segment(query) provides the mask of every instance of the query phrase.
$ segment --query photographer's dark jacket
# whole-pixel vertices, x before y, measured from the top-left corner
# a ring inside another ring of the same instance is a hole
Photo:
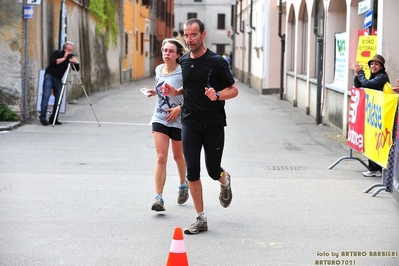
[[[368,80],[365,76],[365,74],[363,70],[358,71],[358,76],[355,76],[354,81],[354,86],[357,88],[365,88],[378,90],[383,92],[383,88],[386,82],[390,82],[387,74],[385,70],[381,70],[377,73],[375,74],[371,73],[370,77]]]
[[[49,74],[55,78],[60,79],[62,79],[63,76],[68,67],[69,61],[68,59],[57,65],[56,61],[60,58],[63,58],[65,54],[65,50],[57,50],[52,53],[50,57],[50,61],[45,73],[45,74]],[[79,64],[74,64],[76,71],[79,71]]]

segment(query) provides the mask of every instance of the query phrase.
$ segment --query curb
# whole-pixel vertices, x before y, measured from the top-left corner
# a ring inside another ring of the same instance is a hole
[[[20,121],[16,122],[1,122],[0,120],[0,131],[8,131],[12,130],[22,124],[21,123]]]

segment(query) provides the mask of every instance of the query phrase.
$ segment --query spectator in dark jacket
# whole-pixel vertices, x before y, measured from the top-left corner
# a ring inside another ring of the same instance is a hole
[[[355,75],[354,82],[354,86],[358,88],[365,88],[378,90],[383,92],[383,88],[386,82],[389,82],[389,78],[385,70],[385,60],[383,56],[377,54],[367,63],[370,68],[371,73],[369,79],[366,79],[364,71],[362,67],[359,63],[354,63],[353,67]],[[382,173],[382,167],[369,159],[369,171],[363,172],[363,176],[370,177],[381,177]]]
[[[79,63],[72,53],[74,48],[74,43],[67,41],[63,46],[63,50],[57,50],[52,53],[50,57],[50,61],[48,66],[45,72],[43,84],[43,91],[41,103],[41,107],[40,120],[42,125],[46,126],[50,123],[52,125],[54,120],[56,125],[61,125],[61,122],[58,121],[58,117],[55,117],[57,107],[63,84],[62,79],[70,63],[74,64],[74,69],[79,72]],[[48,122],[46,118],[48,104],[52,89],[55,98],[53,106],[53,110]]]

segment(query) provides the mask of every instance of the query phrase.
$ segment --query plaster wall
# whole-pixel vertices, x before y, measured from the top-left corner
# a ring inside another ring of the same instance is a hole
[[[2,0],[0,12],[0,59],[4,63],[0,65],[0,71],[3,76],[0,82],[0,100],[6,103],[21,117],[24,112],[23,107],[25,88],[25,63],[27,63],[27,85],[28,119],[37,116],[36,107],[36,102],[38,95],[38,79],[39,71],[47,67],[51,53],[59,48],[59,25],[61,4],[59,0],[42,1],[41,6],[34,6],[34,15],[32,19],[24,20],[21,14],[23,7],[22,1]],[[121,41],[118,36],[114,44],[112,40],[108,47],[103,33],[97,34],[96,29],[96,21],[86,8],[75,1],[66,0],[67,18],[67,32],[68,40],[75,42],[75,50],[81,65],[81,70],[79,74],[88,93],[109,89],[120,83],[121,47],[117,44]],[[85,95],[80,85],[68,87],[68,98],[74,98]],[[27,57],[25,62],[25,47],[27,47]],[[26,33],[28,33],[27,45],[25,45]],[[117,6],[116,13],[120,10]],[[27,32],[25,30],[25,23],[27,27]]]

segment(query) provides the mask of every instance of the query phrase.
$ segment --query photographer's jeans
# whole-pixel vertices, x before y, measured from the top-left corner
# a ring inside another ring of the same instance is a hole
[[[43,83],[43,90],[41,103],[41,107],[40,120],[42,121],[46,120],[47,109],[49,100],[51,95],[51,90],[53,90],[53,92],[55,99],[53,107],[52,116],[55,114],[57,107],[60,95],[62,88],[62,80],[60,79],[55,78],[49,74],[45,74],[44,80]]]

